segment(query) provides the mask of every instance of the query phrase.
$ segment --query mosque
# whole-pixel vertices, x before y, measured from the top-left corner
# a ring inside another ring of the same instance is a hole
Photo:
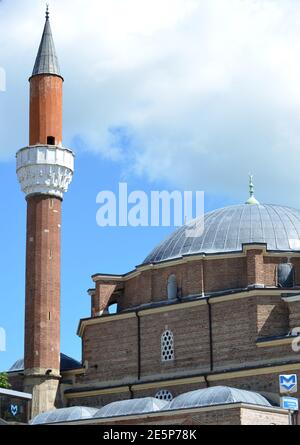
[[[90,317],[80,319],[77,333],[82,342],[82,359],[80,363],[60,352],[60,247],[62,202],[74,173],[74,153],[62,145],[62,98],[63,80],[56,53],[47,10],[45,27],[30,82],[30,144],[17,152],[17,175],[27,202],[25,341],[24,359],[18,360],[8,372],[13,389],[32,395],[30,419],[33,424],[63,423],[68,424],[217,424],[286,424],[291,421],[287,411],[281,408],[278,379],[280,374],[300,374],[300,356],[295,347],[300,323],[300,210],[278,205],[261,204],[255,197],[252,180],[249,199],[245,203],[215,210],[205,215],[204,233],[189,238],[187,229],[193,227],[195,221],[178,229],[152,250],[142,264],[124,275],[96,273],[92,276],[93,285],[88,292],[91,302]],[[112,306],[117,307],[117,313],[111,313]]]

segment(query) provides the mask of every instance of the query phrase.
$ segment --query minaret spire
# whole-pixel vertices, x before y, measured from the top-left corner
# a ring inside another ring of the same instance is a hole
[[[57,76],[62,77],[61,75],[60,68],[56,51],[53,38],[50,23],[50,19],[49,6],[47,3],[46,10],[46,20],[43,33],[38,52],[32,74],[32,77],[37,75],[44,74],[56,75]]]
[[[259,203],[256,199],[254,195],[254,190],[253,175],[249,174],[249,198],[246,202],[246,204],[251,205],[259,205]]]

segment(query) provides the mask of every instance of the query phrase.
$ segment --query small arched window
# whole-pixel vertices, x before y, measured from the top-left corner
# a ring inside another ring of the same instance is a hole
[[[160,391],[156,393],[155,398],[160,400],[171,401],[173,400],[173,396],[171,392],[167,390],[160,390]]]
[[[177,298],[178,290],[176,275],[173,274],[169,276],[167,286],[167,290],[168,300],[174,300]]]
[[[294,268],[292,264],[290,263],[282,263],[278,265],[277,272],[277,279],[278,287],[286,288],[290,288],[294,286]]]
[[[161,360],[162,362],[173,361],[175,357],[174,348],[174,338],[173,333],[169,330],[165,330],[162,335],[161,338]]]

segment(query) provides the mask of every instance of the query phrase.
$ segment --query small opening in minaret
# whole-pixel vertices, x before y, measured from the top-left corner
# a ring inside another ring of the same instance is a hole
[[[53,136],[48,136],[47,139],[47,145],[55,145],[55,137]]]

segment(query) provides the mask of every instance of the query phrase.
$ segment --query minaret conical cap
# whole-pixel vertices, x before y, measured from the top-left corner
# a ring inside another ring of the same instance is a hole
[[[46,16],[46,21],[42,37],[37,56],[32,74],[32,76],[43,74],[47,74],[56,75],[61,77],[60,69],[52,34],[49,17],[49,10],[47,5]]]

